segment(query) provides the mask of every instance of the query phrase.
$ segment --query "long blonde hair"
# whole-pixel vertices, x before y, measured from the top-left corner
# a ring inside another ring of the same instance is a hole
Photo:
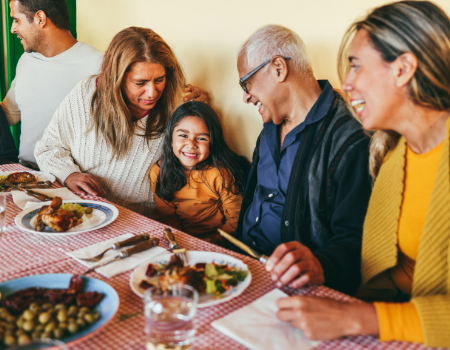
[[[347,31],[341,43],[338,56],[338,71],[342,83],[349,72],[348,53],[350,44],[355,34],[361,29],[366,30],[374,47],[381,55],[386,62],[393,62],[401,55],[408,52],[414,54],[418,61],[417,69],[409,84],[410,98],[415,104],[437,110],[445,110],[450,108],[450,19],[441,8],[429,1],[401,1],[379,7],[370,12],[364,19],[353,23]],[[373,131],[370,147],[370,171],[373,177],[377,176],[386,154],[397,145],[400,135],[394,131],[384,130]],[[349,106],[354,116],[359,119],[353,107]]]
[[[182,101],[182,92],[185,85],[185,76],[183,70],[171,48],[158,34],[149,28],[131,27],[119,32],[112,40],[105,54],[94,94],[91,103],[91,119],[88,131],[94,130],[105,139],[108,146],[112,149],[113,157],[120,158],[126,154],[132,144],[132,139],[138,132],[137,127],[126,104],[122,90],[122,85],[125,73],[130,70],[134,63],[149,62],[160,64],[165,67],[166,77],[166,84],[162,95],[148,116],[145,130],[141,130],[139,135],[149,140],[163,136],[169,117]]]

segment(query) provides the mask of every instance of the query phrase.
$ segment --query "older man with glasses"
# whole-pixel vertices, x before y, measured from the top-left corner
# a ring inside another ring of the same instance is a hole
[[[244,101],[255,105],[263,119],[264,127],[257,141],[243,202],[236,236],[247,245],[271,257],[266,266],[278,286],[288,285],[294,288],[299,288],[308,284],[322,284],[350,294],[354,293],[360,282],[360,258],[363,223],[371,190],[371,181],[368,171],[368,158],[369,140],[358,122],[353,118],[344,101],[326,80],[316,80],[303,42],[295,32],[278,25],[268,25],[261,28],[248,39],[239,50],[237,63]]]

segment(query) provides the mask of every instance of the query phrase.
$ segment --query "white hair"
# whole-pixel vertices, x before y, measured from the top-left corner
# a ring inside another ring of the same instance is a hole
[[[236,54],[238,58],[242,55],[246,54],[248,65],[255,68],[259,65],[277,55],[287,57],[291,57],[290,61],[294,69],[302,73],[312,74],[312,70],[310,58],[307,52],[306,47],[299,35],[290,29],[279,25],[266,25],[257,30],[241,47]]]

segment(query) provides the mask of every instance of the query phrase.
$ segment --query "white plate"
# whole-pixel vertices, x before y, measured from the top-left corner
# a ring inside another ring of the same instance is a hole
[[[54,175],[50,174],[51,173],[36,171],[28,170],[25,170],[21,171],[12,171],[0,172],[0,176],[8,175],[14,173],[23,172],[27,172],[32,174],[36,177],[37,181],[50,181],[53,183],[55,180],[56,179]]]
[[[118,217],[119,212],[117,208],[110,204],[88,200],[64,200],[63,203],[76,203],[84,207],[89,207],[93,208],[93,214],[83,215],[83,223],[72,228],[65,232],[57,232],[48,227],[46,227],[44,231],[40,232],[35,230],[34,226],[37,215],[43,205],[48,205],[52,202],[43,202],[38,204],[39,206],[34,206],[31,208],[23,211],[16,217],[15,222],[16,224],[21,230],[35,234],[58,236],[63,236],[77,234],[86,232],[98,229],[110,224]]]
[[[240,270],[248,271],[247,277],[235,287],[224,293],[219,297],[213,295],[201,294],[199,298],[198,307],[199,308],[207,307],[225,302],[240,295],[251,283],[251,274],[247,265],[240,260],[227,255],[213,252],[193,251],[187,251],[187,257],[190,265],[192,266],[198,263],[210,263],[214,262],[218,264],[226,264]],[[164,264],[168,263],[173,253],[167,253],[169,254],[160,255],[149,260],[135,269],[130,277],[130,286],[133,292],[142,298],[144,290],[138,286],[143,279],[148,279],[145,274],[149,263]]]

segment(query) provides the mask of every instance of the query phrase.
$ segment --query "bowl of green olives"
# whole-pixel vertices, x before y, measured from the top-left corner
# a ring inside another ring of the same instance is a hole
[[[115,315],[119,306],[119,298],[116,291],[108,284],[95,278],[80,276],[83,284],[83,292],[95,292],[104,296],[95,307],[77,305],[76,301],[55,303],[38,301],[28,303],[26,309],[16,312],[0,302],[0,349],[5,349],[19,345],[24,345],[39,339],[56,339],[68,343],[81,339],[103,328]],[[52,290],[61,289],[67,289],[73,274],[47,274],[23,277],[5,282],[0,284],[0,292],[4,301],[13,293],[29,288],[38,287]]]

